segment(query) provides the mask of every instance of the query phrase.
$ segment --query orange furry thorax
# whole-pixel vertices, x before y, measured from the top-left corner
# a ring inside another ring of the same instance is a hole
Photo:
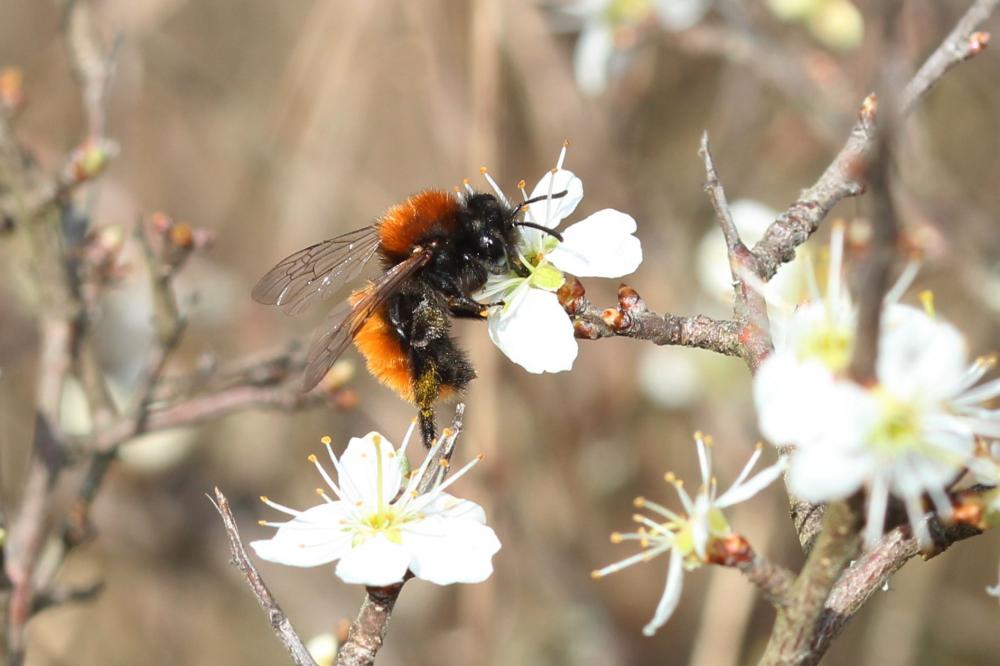
[[[405,259],[430,230],[437,226],[447,231],[456,230],[458,223],[457,214],[460,204],[452,193],[439,190],[427,190],[413,195],[388,210],[377,223],[381,249],[385,256],[391,259],[400,261]]]

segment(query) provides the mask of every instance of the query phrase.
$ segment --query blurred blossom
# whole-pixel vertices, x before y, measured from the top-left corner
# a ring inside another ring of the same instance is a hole
[[[696,257],[696,271],[703,290],[720,302],[731,305],[735,299],[725,240],[720,228],[715,224],[703,237],[698,246]],[[777,211],[762,203],[749,199],[741,199],[730,203],[730,209],[736,226],[745,245],[751,247],[761,239],[769,226],[780,215]],[[802,275],[801,262],[792,262],[781,267],[775,275],[763,288],[763,293],[768,302],[797,301],[801,295]]]
[[[875,386],[861,386],[846,378],[854,347],[856,312],[842,279],[842,226],[834,229],[827,294],[775,323],[783,335],[775,335],[775,351],[762,365],[754,380],[754,396],[762,432],[775,445],[797,445],[790,462],[789,487],[797,495],[814,503],[845,498],[866,487],[868,495],[865,541],[870,548],[882,534],[890,493],[903,500],[911,526],[925,544],[929,541],[922,502],[925,494],[930,496],[939,514],[947,518],[952,512],[946,489],[973,460],[976,436],[1000,437],[1000,413],[982,406],[1000,394],[1000,379],[975,386],[996,360],[983,358],[969,365],[965,342],[958,330],[934,316],[931,298],[925,297],[926,311],[895,303],[903,290],[899,285],[890,291],[882,314]]]
[[[529,227],[521,227],[517,259],[524,271],[490,276],[485,286],[472,297],[481,302],[503,301],[503,306],[491,308],[488,317],[489,337],[508,358],[532,373],[557,372],[570,370],[579,350],[572,323],[559,303],[556,293],[565,282],[564,271],[580,277],[619,277],[633,272],[642,261],[641,244],[634,234],[637,225],[631,216],[613,209],[603,209],[561,231],[562,240],[541,230]],[[526,208],[525,221],[549,229],[554,229],[573,212],[583,197],[582,181],[563,167],[567,151],[564,144],[554,169],[545,174],[532,191],[530,198],[544,198]],[[493,180],[485,175],[501,200],[508,200]],[[552,196],[563,192],[564,196],[557,198]],[[526,201],[530,197],[521,189]]]
[[[646,346],[641,350],[638,364],[639,372],[639,384],[645,396],[658,406],[670,409],[681,409],[692,405],[701,399],[705,390],[702,374],[704,370],[697,357],[702,355],[683,348]]]
[[[339,647],[337,638],[332,633],[324,633],[311,638],[306,644],[306,648],[318,666],[334,666],[335,661]]]
[[[457,435],[447,430],[428,452],[421,467],[412,473],[404,453],[415,427],[412,423],[398,452],[381,434],[371,432],[363,438],[352,438],[340,459],[333,453],[328,436],[322,439],[338,476],[335,482],[313,454],[310,458],[336,500],[323,489],[316,490],[324,502],[304,511],[296,511],[261,497],[267,505],[293,517],[287,523],[260,522],[279,529],[273,538],[250,543],[260,558],[289,566],[312,567],[339,561],[334,572],[345,582],[382,587],[402,581],[408,569],[417,577],[439,585],[482,582],[493,573],[492,557],[501,547],[494,531],[485,524],[485,513],[479,505],[443,492],[479,461],[474,459],[444,482],[421,495],[416,488],[435,452]]]
[[[580,0],[559,7],[562,11],[578,18],[582,24],[574,52],[574,73],[578,86],[586,95],[597,96],[605,91],[610,76],[622,68],[630,52],[637,43],[644,26],[656,19],[667,30],[678,31],[688,29],[701,20],[711,6],[713,0]]]
[[[804,23],[812,35],[827,47],[839,50],[850,50],[859,45],[864,35],[864,21],[859,9],[849,0],[767,0],[767,5],[775,16],[784,21]]]
[[[722,495],[717,495],[717,482],[711,470],[711,439],[696,432],[695,437],[701,475],[701,485],[693,500],[672,472],[664,476],[675,488],[683,508],[680,514],[641,497],[634,501],[635,508],[646,509],[654,517],[638,514],[632,518],[640,525],[635,533],[613,533],[610,538],[615,544],[627,540],[638,541],[643,551],[592,573],[593,578],[600,578],[637,563],[644,562],[669,551],[670,557],[665,588],[653,618],[643,629],[643,635],[651,636],[668,621],[680,601],[684,573],[710,562],[710,549],[713,544],[734,534],[722,510],[751,498],[779,477],[785,468],[784,458],[752,477],[749,476],[761,455],[760,444],[733,484]]]

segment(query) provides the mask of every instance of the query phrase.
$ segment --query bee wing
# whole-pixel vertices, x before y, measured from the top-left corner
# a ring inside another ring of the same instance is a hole
[[[395,265],[335,310],[328,319],[329,324],[313,342],[307,355],[303,387],[307,391],[316,386],[337,359],[352,341],[365,323],[405,281],[428,263],[430,256],[426,251],[417,250],[409,258]]]
[[[318,298],[324,299],[335,293],[340,286],[356,277],[378,249],[379,243],[377,226],[368,226],[316,244],[299,251],[285,258],[260,279],[252,291],[252,297],[260,303],[279,306],[286,314],[296,315]]]

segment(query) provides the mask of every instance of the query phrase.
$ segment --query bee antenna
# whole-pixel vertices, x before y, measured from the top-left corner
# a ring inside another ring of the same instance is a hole
[[[515,222],[514,226],[528,227],[533,228],[548,234],[554,237],[561,242],[563,241],[562,235],[558,232],[542,225],[530,222],[520,221],[522,222]]]
[[[568,194],[568,190],[563,190],[563,191],[549,195],[540,195],[526,200],[522,202],[514,209],[516,213],[526,206],[535,203],[542,201],[549,198],[556,199],[563,198]]]

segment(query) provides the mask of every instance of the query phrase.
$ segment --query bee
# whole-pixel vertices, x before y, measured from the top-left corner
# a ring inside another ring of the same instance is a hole
[[[503,196],[469,190],[463,194],[434,190],[421,191],[391,208],[372,225],[317,243],[286,257],[260,279],[251,293],[257,302],[277,306],[291,316],[334,294],[342,285],[356,278],[373,257],[378,254],[384,271],[334,310],[307,353],[302,390],[312,390],[353,340],[372,375],[417,407],[422,439],[428,448],[435,437],[434,404],[440,399],[462,392],[477,373],[450,334],[452,316],[481,319],[503,302],[479,303],[471,295],[484,286],[490,274],[527,273],[517,254],[521,227],[533,227],[562,240],[558,232],[518,217],[525,207],[540,200],[565,196],[566,192],[537,197],[512,206]]]

